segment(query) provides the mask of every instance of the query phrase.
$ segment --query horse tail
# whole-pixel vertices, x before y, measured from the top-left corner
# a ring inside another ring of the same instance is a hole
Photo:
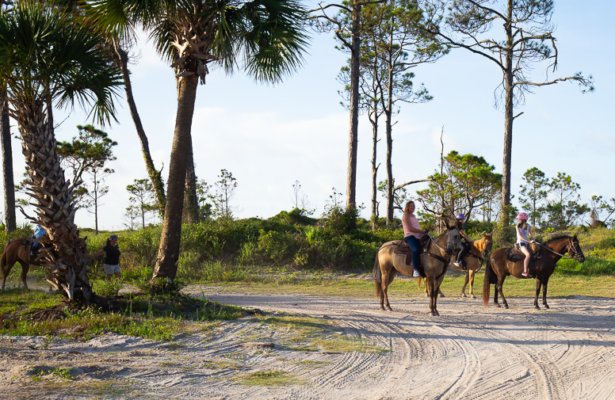
[[[491,280],[493,280],[495,276],[494,272],[492,268],[490,258],[487,258],[485,268],[484,280],[483,285],[483,306],[487,306],[489,301]]]
[[[373,269],[373,275],[375,283],[376,293],[376,295],[379,299],[382,294],[382,275],[380,267],[379,257],[377,252],[375,259],[375,261]]]

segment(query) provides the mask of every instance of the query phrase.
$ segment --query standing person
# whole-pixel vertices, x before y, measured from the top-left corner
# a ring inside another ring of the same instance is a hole
[[[467,255],[471,248],[473,242],[471,238],[465,233],[464,224],[465,220],[465,216],[462,212],[456,215],[456,226],[462,239],[462,248],[459,252],[455,262],[452,264],[457,267],[461,267],[464,271],[466,268],[465,264],[462,259]]]
[[[404,240],[408,245],[412,251],[413,277],[425,276],[421,264],[420,255],[422,251],[420,240],[426,231],[422,230],[417,219],[414,214],[415,209],[415,205],[414,201],[408,201],[405,206],[402,218],[402,223],[404,234]]]
[[[516,226],[516,230],[517,244],[519,248],[525,256],[524,261],[524,270],[521,275],[524,277],[529,277],[529,264],[531,256],[530,243],[533,243],[532,237],[533,237],[530,225],[527,222],[528,218],[528,214],[524,212],[520,212],[516,218],[519,222]]]
[[[103,249],[104,254],[103,263],[103,267],[105,274],[108,279],[114,276],[120,277],[120,256],[121,252],[118,243],[118,239],[117,235],[111,235],[108,239],[104,248]]]
[[[41,246],[40,240],[46,233],[45,229],[41,226],[37,224],[34,230],[33,237],[32,235],[31,255],[32,257],[36,256],[37,253]]]

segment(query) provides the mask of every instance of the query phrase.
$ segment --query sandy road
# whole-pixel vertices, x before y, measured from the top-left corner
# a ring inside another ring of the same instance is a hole
[[[428,316],[426,300],[421,298],[394,301],[394,312],[382,312],[374,299],[330,298],[292,295],[276,296],[216,294],[200,287],[194,293],[203,293],[213,301],[257,308],[269,312],[314,316],[340,328],[344,335],[379,351],[325,352],[290,349],[280,344],[287,333],[249,319],[224,323],[213,332],[188,334],[169,344],[109,334],[86,342],[60,340],[48,342],[41,338],[0,338],[0,392],[12,398],[27,398],[44,394],[46,398],[66,398],[70,386],[52,379],[32,383],[32,367],[73,365],[72,392],[83,398],[129,398],[261,399],[614,399],[615,392],[615,299],[593,299],[587,298],[551,299],[551,310],[534,311],[530,298],[511,298],[511,309],[483,308],[479,300],[444,298],[439,303],[440,317]],[[248,386],[237,379],[251,371],[284,370],[296,378],[295,383],[278,386]],[[268,343],[272,346],[260,347],[258,343]]]

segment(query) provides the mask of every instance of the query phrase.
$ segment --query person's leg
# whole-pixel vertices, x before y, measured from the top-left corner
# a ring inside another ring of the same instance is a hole
[[[529,249],[525,246],[520,246],[520,250],[522,251],[525,256],[524,261],[524,271],[522,275],[527,277],[529,273],[529,268],[530,254]]]
[[[463,259],[467,254],[469,250],[469,244],[465,243],[462,246],[462,248],[459,252],[457,256],[456,262],[454,264],[455,266],[460,267],[465,267],[463,260]]]
[[[419,241],[416,237],[412,236],[408,236],[408,244],[412,251],[413,267],[415,270],[419,271],[421,270],[420,261],[421,246]]]

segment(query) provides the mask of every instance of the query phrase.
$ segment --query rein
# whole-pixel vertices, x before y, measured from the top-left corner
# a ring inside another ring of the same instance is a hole
[[[535,241],[533,241],[537,244],[542,248],[546,249],[548,251],[561,257],[564,257],[565,255],[566,254],[562,254],[553,250],[549,247],[539,242]]]
[[[437,248],[446,253],[446,250],[441,247],[431,236],[427,236],[429,237],[429,243],[424,252],[426,254],[446,264],[448,263],[448,260],[442,256],[438,254],[434,254],[429,252],[430,248],[433,243]]]

